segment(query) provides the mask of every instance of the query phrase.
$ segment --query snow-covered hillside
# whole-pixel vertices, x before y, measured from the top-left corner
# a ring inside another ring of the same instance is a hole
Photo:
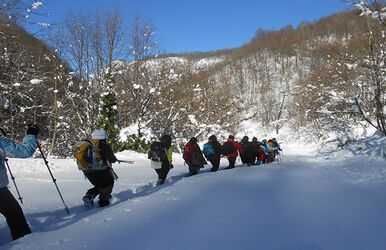
[[[274,163],[267,165],[244,167],[238,161],[238,167],[231,170],[223,170],[227,165],[226,159],[222,159],[219,172],[208,172],[208,165],[198,176],[186,177],[188,171],[179,154],[174,155],[174,168],[163,186],[154,186],[156,175],[145,155],[127,151],[118,154],[118,158],[135,160],[135,165],[115,164],[114,169],[120,177],[114,187],[111,206],[86,211],[82,205],[81,198],[90,186],[72,159],[49,159],[50,165],[70,211],[70,215],[66,214],[42,159],[10,159],[10,163],[23,198],[23,208],[33,233],[12,243],[4,218],[0,216],[0,249],[174,249],[383,249],[386,245],[385,224],[386,190],[386,174],[385,163],[381,155],[371,157],[367,154],[346,156],[351,149],[342,150],[338,153],[329,153],[330,157],[316,157],[317,148],[311,144],[302,151],[303,143],[282,141],[283,155],[283,164]],[[373,149],[385,147],[385,138],[374,136],[365,143],[354,145],[364,147],[362,152],[369,152]],[[14,187],[10,182],[11,191],[16,195]]]

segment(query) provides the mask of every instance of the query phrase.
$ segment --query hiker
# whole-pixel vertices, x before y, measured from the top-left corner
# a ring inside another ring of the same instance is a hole
[[[240,155],[244,154],[243,148],[241,146],[237,141],[234,141],[234,137],[233,135],[229,135],[228,140],[222,145],[222,149],[223,155],[227,156],[229,162],[229,166],[224,169],[231,169],[235,167],[235,164],[237,156],[239,151]]]
[[[252,143],[254,147],[255,153],[253,156],[253,164],[251,165],[259,165],[258,162],[259,156],[260,142],[256,139],[258,138],[254,137],[252,139]]]
[[[188,176],[192,176],[198,174],[198,173],[201,167],[202,169],[206,163],[207,165],[207,163],[198,144],[197,143],[197,139],[193,136],[185,146],[184,149],[183,158],[187,164],[189,168],[189,172]]]
[[[272,138],[272,143],[274,148],[275,147],[278,149],[274,151],[274,158],[277,158],[275,157],[281,153],[279,152],[283,150],[280,148],[280,144],[277,142],[276,138]]]
[[[259,165],[263,163],[266,163],[266,159],[269,153],[266,147],[265,146],[266,140],[263,140],[259,145],[257,157],[256,164]]]
[[[117,177],[112,168],[112,164],[118,161],[112,150],[109,144],[106,143],[107,138],[107,134],[105,130],[100,129],[95,131],[91,135],[91,140],[95,145],[97,154],[100,153],[100,163],[98,167],[83,170],[84,174],[94,187],[88,190],[85,195],[82,199],[86,208],[94,207],[94,201],[95,197],[99,195],[99,199],[98,203],[99,207],[103,207],[109,205],[112,191],[114,185],[114,181]]]
[[[254,162],[255,157],[256,153],[257,150],[252,142],[249,141],[249,137],[248,136],[244,136],[240,142],[241,147],[242,146],[244,152],[245,153],[240,155],[242,163],[248,165],[246,166],[251,166]]]
[[[168,172],[173,168],[172,161],[172,154],[173,148],[171,142],[171,136],[166,134],[160,137],[160,142],[156,141],[152,143],[148,151],[148,158],[151,159],[151,165],[153,169],[157,172],[158,178],[156,185],[161,185],[165,182]]]
[[[203,152],[206,158],[212,165],[211,172],[216,172],[218,169],[220,164],[220,160],[222,147],[220,143],[218,141],[216,135],[211,135],[209,138],[207,143],[205,144],[204,145]]]
[[[7,176],[7,172],[5,164],[5,158],[6,154],[14,157],[23,158],[27,158],[33,155],[35,151],[37,145],[36,141],[36,137],[39,133],[39,129],[37,125],[28,125],[26,130],[26,134],[22,144],[17,144],[4,139],[0,137],[0,213],[4,215],[11,232],[12,239],[15,240],[26,235],[32,233],[27,223],[22,209],[8,188],[9,181]]]
[[[275,147],[273,142],[271,138],[265,145],[269,153],[267,159],[267,163],[270,163],[274,161],[275,157],[275,151],[279,150],[278,149],[278,147]]]
[[[280,144],[278,143],[276,138],[272,138],[273,146],[278,148],[279,151],[281,151]]]

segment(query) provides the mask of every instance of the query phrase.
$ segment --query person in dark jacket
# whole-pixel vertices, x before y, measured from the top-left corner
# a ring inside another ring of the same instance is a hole
[[[84,171],[85,176],[91,183],[94,187],[88,190],[83,198],[84,203],[86,208],[94,207],[94,201],[95,197],[99,195],[99,202],[98,200],[99,207],[103,207],[110,204],[109,199],[110,199],[114,184],[114,180],[116,179],[115,174],[112,168],[112,163],[117,162],[117,158],[112,151],[111,147],[106,143],[107,134],[104,130],[100,129],[93,132],[90,138],[94,140],[99,140],[99,150],[103,163],[102,162],[103,170],[90,170]]]
[[[222,145],[223,149],[224,147],[227,142],[231,142],[233,146],[234,150],[233,152],[227,155],[228,160],[229,162],[229,166],[224,169],[231,169],[235,167],[235,164],[238,154],[239,156],[238,152],[239,152],[241,156],[244,152],[243,149],[240,144],[236,141],[235,142],[234,137],[233,135],[229,135],[228,140]]]
[[[216,172],[218,169],[220,164],[220,160],[222,149],[221,145],[218,141],[216,135],[211,135],[208,140],[208,144],[211,144],[212,147],[214,152],[213,154],[205,154],[206,159],[212,164],[211,172]],[[204,146],[205,148],[205,145]]]
[[[155,169],[158,175],[158,178],[157,185],[161,185],[165,182],[168,172],[173,168],[172,161],[172,154],[173,148],[171,143],[172,143],[171,137],[172,136],[164,134],[166,135],[161,136],[160,141],[162,145],[162,146],[166,151],[167,159],[163,160],[161,164],[161,168]]]
[[[254,137],[252,139],[252,143],[254,146],[255,150],[255,154],[253,160],[254,164],[253,162],[253,165],[260,165],[258,164],[259,158],[259,153],[260,145],[261,143],[256,139],[258,138]]]
[[[17,144],[9,141],[3,138],[0,138],[0,213],[4,215],[7,223],[11,232],[12,239],[15,240],[26,235],[32,233],[28,225],[21,207],[17,201],[9,190],[7,186],[9,182],[6,168],[5,163],[5,159],[6,154],[10,155],[13,157],[23,158],[27,158],[33,155],[35,151],[37,143],[36,142],[36,137],[39,132],[38,126],[34,125],[27,125],[26,136],[24,137],[23,144]]]
[[[199,170],[204,167],[205,163],[206,165],[207,163],[198,144],[197,143],[197,139],[193,136],[186,145],[185,144],[183,157],[189,168],[189,172],[188,176],[192,176],[198,174]]]
[[[253,143],[249,141],[249,140],[248,136],[244,136],[242,140],[241,139],[240,144],[242,147],[244,152],[245,153],[240,156],[241,158],[242,163],[247,165],[248,166],[252,166],[250,165],[254,164],[255,159],[257,150]]]

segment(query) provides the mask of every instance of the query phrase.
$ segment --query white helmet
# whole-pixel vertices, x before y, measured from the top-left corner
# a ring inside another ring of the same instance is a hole
[[[107,134],[105,130],[101,129],[94,131],[91,135],[91,139],[97,139],[102,140],[107,139]]]

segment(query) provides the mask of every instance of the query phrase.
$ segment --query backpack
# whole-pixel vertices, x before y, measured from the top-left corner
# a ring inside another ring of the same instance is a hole
[[[232,141],[227,141],[222,147],[223,155],[229,156],[227,155],[234,153],[236,151],[235,146],[234,146]]]
[[[78,166],[79,170],[85,171],[88,170],[103,170],[107,168],[107,164],[103,164],[103,161],[100,153],[99,146],[99,140],[90,139],[92,140],[85,139],[87,140],[77,141],[73,147],[74,156]]]
[[[184,148],[183,159],[185,160],[189,160],[191,157],[192,153],[194,150],[194,145],[188,144],[186,144]]]
[[[209,143],[205,143],[203,149],[203,151],[202,151],[205,156],[211,155],[215,154],[215,152],[213,148],[213,146],[211,142],[207,142]]]
[[[148,153],[148,159],[151,159],[152,161],[161,162],[167,160],[166,148],[164,147],[163,146],[161,142],[155,141],[157,142],[153,142],[150,146],[150,149]]]

